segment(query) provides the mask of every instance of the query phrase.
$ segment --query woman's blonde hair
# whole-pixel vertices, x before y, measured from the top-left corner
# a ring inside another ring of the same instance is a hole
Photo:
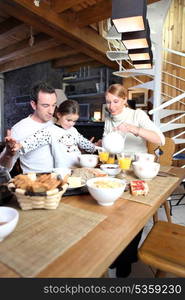
[[[113,95],[124,99],[127,98],[127,91],[124,87],[123,85],[119,84],[114,84],[110,85],[106,92],[106,94],[109,93]]]

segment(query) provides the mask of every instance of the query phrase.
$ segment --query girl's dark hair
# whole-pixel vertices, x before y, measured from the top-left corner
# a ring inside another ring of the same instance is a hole
[[[65,100],[65,101],[61,103],[57,109],[57,112],[61,114],[61,116],[71,114],[78,114],[79,116],[79,105],[77,101],[73,100]]]
[[[31,88],[30,96],[30,100],[35,102],[36,104],[38,100],[38,95],[40,91],[46,93],[52,94],[55,93],[55,89],[46,82],[42,81],[38,82]]]

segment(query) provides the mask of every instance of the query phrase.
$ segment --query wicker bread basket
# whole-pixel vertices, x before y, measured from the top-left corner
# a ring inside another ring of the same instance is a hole
[[[16,188],[13,182],[10,182],[8,185],[9,190],[11,190],[16,196],[18,202],[22,210],[41,209],[56,209],[58,206],[60,202],[62,196],[68,188],[68,184],[66,183],[61,186],[61,187],[53,189],[54,190],[49,190],[45,192],[36,193],[32,192],[28,192],[24,189]]]

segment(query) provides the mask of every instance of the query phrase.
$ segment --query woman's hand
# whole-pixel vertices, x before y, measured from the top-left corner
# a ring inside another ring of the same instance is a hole
[[[120,125],[114,128],[114,130],[118,130],[124,133],[128,133],[129,132],[137,136],[138,136],[139,132],[139,130],[140,128],[134,125],[129,124],[125,123],[121,123]]]
[[[145,140],[155,144],[161,145],[161,139],[159,135],[155,132],[151,130],[146,129],[141,127],[137,127],[137,126],[125,123],[121,123],[120,125],[114,128],[114,130],[120,130],[121,132],[128,133],[128,132],[133,134],[137,137],[143,138]]]

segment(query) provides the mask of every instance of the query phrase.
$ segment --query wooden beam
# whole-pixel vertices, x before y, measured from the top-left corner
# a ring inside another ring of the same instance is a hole
[[[32,2],[25,0],[11,0],[13,1],[8,0],[8,4],[12,2],[17,4],[29,11],[36,16],[42,19],[42,21],[49,25],[58,30],[65,35],[78,41],[89,47],[89,46],[97,51],[98,51],[103,54],[104,54],[108,47],[107,46],[107,41],[97,34],[97,32],[90,28],[85,28],[82,30],[73,25],[74,24],[63,19],[56,13],[52,10],[48,10],[44,8],[40,7],[39,8],[35,6]],[[2,0],[3,2],[6,0]]]
[[[18,20],[12,17],[11,17],[9,18],[4,21],[0,23],[0,35],[6,34],[8,30],[9,31],[13,29],[14,31],[14,28],[22,24],[23,23]]]
[[[51,5],[52,9],[58,13],[60,13],[66,10],[83,2],[85,1],[83,0],[61,0],[63,1],[59,0],[52,0]]]
[[[34,64],[43,62],[51,60],[57,57],[61,57],[64,49],[65,45],[61,45],[56,47],[48,49],[47,50],[38,52],[32,55],[28,55],[24,57],[16,59],[13,60],[2,64],[0,64],[0,72],[5,72],[10,71],[24,67],[29,66]]]
[[[93,59],[83,54],[79,53],[79,54],[64,58],[65,59],[60,59],[58,60],[53,62],[52,66],[55,68],[65,67],[68,66],[72,66],[77,64],[89,62],[93,60]]]
[[[79,26],[81,28],[88,25],[101,21],[108,18],[111,18],[112,12],[112,0],[103,0],[101,1],[96,3],[95,5],[91,6],[88,7],[80,11],[75,14],[75,18],[73,17],[75,20],[76,18],[77,26]],[[161,0],[148,0],[147,3],[148,4],[149,4],[160,1]]]
[[[50,11],[44,10],[45,15],[46,15],[44,19],[41,17],[34,14],[28,9],[24,9],[23,7],[19,6],[13,1],[6,0],[1,0],[0,5],[0,9],[10,14],[26,23],[31,25],[38,30],[44,32],[57,39],[64,43],[69,45],[75,49],[77,49],[82,52],[105,65],[106,65],[112,68],[117,68],[116,63],[112,62],[106,58],[104,51],[107,51],[106,41],[102,38],[96,33],[92,29],[94,38],[93,39],[89,31],[85,31],[87,40],[85,45],[82,41],[80,42],[73,38],[66,35],[65,30],[60,29],[61,25],[55,26],[55,21],[54,24],[49,21],[50,17]],[[94,46],[88,44],[89,38],[92,38]],[[96,45],[95,40],[97,43],[97,47],[102,49],[96,49]],[[58,21],[60,23],[61,20],[60,17]],[[37,9],[35,6],[34,10]],[[15,1],[18,2],[18,0]],[[103,41],[103,43],[100,42]],[[40,7],[39,10],[40,12]],[[84,38],[85,40],[85,35]],[[43,13],[43,9],[42,12]]]
[[[55,59],[52,61],[52,67],[54,68],[58,68],[62,67],[63,62],[63,58],[74,55],[78,54],[79,53],[75,50],[73,49],[69,50],[71,49],[64,51],[63,51],[60,57],[61,58]]]
[[[12,60],[12,59],[30,54],[31,55],[34,53],[41,51],[43,51],[49,48],[51,48],[60,44],[60,43],[49,36],[45,34],[41,33],[39,34],[37,34],[34,38],[34,42],[33,46],[30,46],[29,43],[29,39],[26,39],[15,44],[14,44],[2,49],[0,49],[0,63],[4,62],[8,60]]]
[[[90,24],[96,23],[100,21],[111,17],[112,9],[112,0],[104,0],[100,2],[97,2],[97,4],[96,4],[80,11],[77,13],[76,14],[77,25],[80,27],[82,27],[86,26]]]

